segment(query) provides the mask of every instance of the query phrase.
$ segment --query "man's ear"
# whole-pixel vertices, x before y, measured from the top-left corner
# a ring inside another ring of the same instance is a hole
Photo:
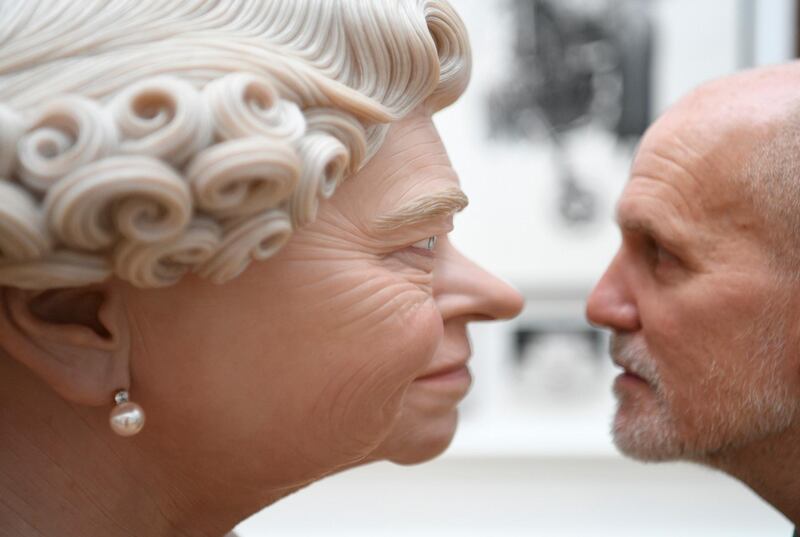
[[[65,399],[78,404],[96,406],[112,404],[115,390],[128,387],[130,382],[129,372],[130,331],[119,291],[112,286],[91,286],[78,288],[41,291],[29,291],[12,288],[0,288],[0,346],[9,356],[25,365]]]

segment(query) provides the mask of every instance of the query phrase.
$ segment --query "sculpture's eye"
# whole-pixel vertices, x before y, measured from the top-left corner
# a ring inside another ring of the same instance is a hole
[[[434,251],[438,241],[438,236],[432,236],[413,244],[412,247],[421,249],[426,250],[430,252]]]

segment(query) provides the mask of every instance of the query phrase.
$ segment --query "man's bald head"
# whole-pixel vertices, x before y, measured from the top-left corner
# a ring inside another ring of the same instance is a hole
[[[656,122],[651,129],[660,131],[662,141],[664,131],[668,131],[681,142],[716,180],[730,180],[730,196],[746,201],[751,205],[776,266],[787,271],[792,277],[800,277],[800,61],[788,64],[750,70],[704,84],[684,97]]]

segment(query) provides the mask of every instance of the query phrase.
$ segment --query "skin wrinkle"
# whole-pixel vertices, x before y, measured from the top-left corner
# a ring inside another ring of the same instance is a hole
[[[382,265],[379,259],[374,256],[374,254],[358,252],[353,252],[347,256],[337,256],[338,260],[351,261],[356,261],[361,260],[370,264],[373,269],[378,269]],[[335,271],[327,271],[324,278],[303,283],[300,288],[305,289],[312,290],[316,288],[323,288],[338,277],[348,277],[344,274],[339,274]],[[364,280],[355,287],[350,287],[343,290],[343,294],[346,295],[365,286],[368,287],[371,285],[371,280]],[[303,263],[310,262],[329,263],[330,259],[326,257],[315,257],[305,256]],[[315,249],[320,250],[330,249],[333,253],[336,247],[324,245],[323,242]],[[333,295],[330,300],[335,300],[342,297],[342,295]],[[373,294],[372,293],[364,293],[368,296]]]
[[[684,173],[691,174],[698,189],[702,192],[706,182],[700,177],[718,175],[724,172],[713,161],[713,156],[715,152],[719,147],[719,143],[715,144],[713,148],[701,152],[696,149],[696,145],[685,139],[686,137],[679,132],[674,135],[673,143],[670,147],[682,151],[683,155],[689,155],[691,164],[703,167],[699,176],[692,171],[691,167],[683,166],[678,162],[673,160],[673,164],[682,169]],[[660,156],[657,148],[653,151],[656,156]]]
[[[375,266],[381,266],[383,270],[394,270],[398,275],[402,276],[411,287],[408,288],[418,291],[421,289],[427,297],[432,297],[432,287],[434,280],[434,276],[436,263],[435,258],[412,251],[408,247],[396,252],[389,256],[383,257]],[[436,255],[434,251],[433,256]]]
[[[81,483],[76,480],[72,479],[70,474],[63,466],[60,461],[56,459],[53,455],[40,449],[36,443],[28,439],[28,449],[33,449],[39,452],[51,462],[51,467],[57,469],[61,476],[71,482],[71,488],[76,489],[83,495],[83,497],[100,510],[100,514],[108,519],[113,525],[119,529],[123,529],[108,517],[108,513],[102,508],[100,503],[95,500],[92,495],[88,493]],[[67,502],[77,509],[80,506],[75,498],[68,497],[61,500]],[[50,426],[50,430],[54,433],[56,433],[54,428]]]
[[[675,212],[692,215],[695,211],[691,207],[685,194],[681,192],[664,177],[661,177],[657,174],[644,174],[637,170],[633,172],[630,185],[636,180],[639,184],[643,180],[646,186],[650,182],[657,188],[670,192],[681,201],[681,207],[674,207]],[[620,199],[620,204],[624,201]],[[660,196],[655,197],[660,198]]]
[[[106,449],[115,454],[117,459],[122,467],[124,472],[134,481],[142,485],[146,484],[140,478],[138,474],[131,469],[128,465],[124,464],[126,457],[119,453],[113,444],[106,439],[103,439]],[[151,506],[160,514],[162,518],[174,532],[181,530],[172,520],[170,516],[164,511],[153,495],[148,492],[147,496]],[[91,429],[92,425],[83,415],[79,414],[79,418],[83,421],[88,429]],[[111,522],[117,523],[113,518],[113,513],[105,512]],[[148,488],[143,487],[145,491]]]
[[[351,317],[346,319],[345,327],[343,329],[347,334],[347,326],[353,326],[357,321],[374,323],[378,327],[389,322],[392,318],[401,316],[405,317],[413,310],[429,303],[430,297],[428,294],[422,293],[416,288],[409,288],[399,283],[393,285],[402,289],[400,290],[394,290],[391,300],[381,300],[380,294],[372,295],[371,300],[380,304],[375,310],[355,318]],[[393,289],[390,286],[383,289],[381,294],[390,294]],[[396,302],[402,309],[393,311],[391,308],[397,308]],[[410,294],[413,299],[410,300],[405,297]]]
[[[653,157],[669,166],[677,169],[691,179],[698,193],[697,198],[702,201],[707,181],[704,177],[720,175],[721,169],[712,160],[713,153],[719,148],[719,142],[714,142],[712,147],[700,152],[686,139],[687,135],[681,132],[677,132],[673,129],[668,144],[663,144],[653,147],[648,147],[648,155]],[[684,208],[691,211],[694,205],[684,198]],[[700,175],[691,168],[700,167]],[[686,160],[686,165],[680,162]]]
[[[668,147],[672,150],[678,149],[685,155],[689,155],[688,164],[684,165],[677,159],[662,151],[661,146],[657,146],[651,149],[650,153],[657,158],[665,161],[670,165],[674,166],[692,180],[694,186],[692,199],[697,201],[691,204],[685,196],[682,200],[685,209],[696,218],[697,216],[695,207],[715,213],[725,219],[734,218],[740,213],[727,206],[732,203],[738,204],[739,200],[731,199],[731,193],[725,192],[718,192],[713,196],[709,196],[707,190],[708,177],[725,177],[727,173],[715,160],[714,156],[720,149],[730,135],[721,133],[723,140],[712,142],[711,146],[703,151],[698,150],[680,133],[674,133],[671,139],[672,143]],[[692,170],[693,166],[702,169],[700,175]],[[732,162],[725,163],[732,167]]]
[[[425,149],[424,144],[432,142],[427,135],[428,133],[428,128],[422,124],[407,124],[397,129],[397,135],[399,138],[414,137],[422,133],[422,140],[414,140],[412,147],[415,145],[420,146],[420,148]],[[408,149],[404,148],[395,148],[390,152],[386,153],[387,160],[391,162],[399,156],[405,153]],[[425,113],[429,113],[429,111],[421,110]]]
[[[3,492],[0,496],[0,505],[4,506],[17,515],[16,520],[38,534],[39,535],[44,535],[35,526],[26,520],[25,513],[15,508],[10,502],[9,497],[17,495],[18,491],[11,488],[7,487],[2,483],[0,483],[0,488]],[[28,505],[30,511],[33,511],[37,507],[32,504],[23,497],[19,495],[18,499],[23,503]],[[12,477],[4,470],[0,467],[0,472],[8,477]],[[4,528],[0,528],[1,531]]]
[[[337,407],[343,415],[353,412],[357,415],[364,415],[364,410],[355,402],[364,397],[372,399],[377,395],[383,398],[383,394],[390,383],[385,379],[393,375],[395,367],[390,364],[383,364],[377,368],[372,368],[364,366],[345,375],[337,384],[341,389],[331,397],[331,414],[336,416]],[[370,446],[370,451],[384,439],[386,435],[370,440],[361,440],[363,447]],[[383,400],[382,404],[378,402],[377,406],[383,410],[388,401],[394,400],[397,392],[391,392]],[[388,435],[390,428],[385,425],[392,420],[385,420],[385,415],[383,419],[379,420]],[[403,392],[411,384],[410,379],[407,383],[397,388]],[[395,415],[403,405],[397,405],[390,414]],[[363,434],[370,437],[373,432],[364,430]],[[334,423],[342,420],[334,419],[329,422]]]
[[[322,415],[323,422],[331,424],[342,422],[342,416],[350,415],[353,399],[358,400],[359,388],[364,385],[361,376],[365,371],[369,371],[369,367],[365,365],[354,370],[343,372],[339,375],[332,378],[321,390],[316,402],[312,408],[313,414]],[[339,464],[348,465],[364,457],[364,450],[369,451],[383,439],[379,438],[372,441],[359,439],[333,428],[330,432],[336,440],[332,445],[341,447],[341,452],[346,458]],[[317,466],[325,466],[321,462],[310,459]],[[365,435],[371,437],[374,431],[365,431]],[[356,446],[352,446],[354,440],[358,442]],[[323,412],[319,412],[321,408]]]
[[[441,144],[434,141],[430,141],[406,146],[396,154],[388,161],[394,165],[388,167],[381,178],[382,182],[391,182],[396,180],[400,175],[411,175],[419,173],[424,173],[428,168],[439,167],[447,174],[452,174],[453,172],[447,159],[446,155],[442,153],[442,148]],[[427,152],[420,155],[421,151]],[[444,159],[440,163],[439,159]],[[421,166],[420,163],[426,163]],[[407,156],[411,156],[410,160]]]
[[[103,502],[96,498],[84,484],[77,480],[71,479],[72,485],[73,488],[78,490],[89,504],[94,506],[97,512],[99,512],[110,525],[124,532],[125,534],[135,536],[134,531],[118,523],[114,518],[112,513],[104,506]],[[75,500],[75,509],[80,509],[80,504]],[[73,456],[76,454],[75,448],[72,448]],[[65,472],[65,475],[69,476],[69,472]]]
[[[338,310],[344,329],[348,326],[358,326],[362,323],[367,323],[378,327],[398,313],[392,310],[394,304],[390,301],[382,300],[382,294],[391,295],[394,301],[403,302],[404,296],[388,286],[378,286],[379,292],[375,293],[375,287],[372,281],[366,279],[361,285],[344,291],[338,295],[331,297],[329,301],[335,303],[342,299],[346,299],[352,295],[359,297],[367,297],[370,302],[377,302],[380,306],[376,309],[369,308],[370,303],[359,300],[353,300],[353,305],[348,308]],[[351,311],[356,312],[365,311],[356,316],[347,315]],[[402,283],[396,283],[392,285],[404,287]],[[364,288],[366,292],[361,293]],[[429,299],[425,295],[425,300]]]
[[[380,182],[391,182],[397,180],[400,175],[405,176],[423,172],[426,168],[439,166],[449,175],[454,173],[448,158],[440,142],[434,139],[418,142],[404,146],[391,156],[387,158],[387,168],[381,175]],[[420,131],[429,136],[428,130],[421,126],[405,135],[399,134],[397,136],[416,136]],[[431,162],[431,164],[420,167],[414,167],[420,162]],[[408,155],[413,155],[409,160]]]
[[[360,378],[362,370],[352,372],[344,378],[344,382],[340,382],[335,384],[341,387],[341,392],[334,394],[332,399],[335,403],[329,406],[332,416],[338,405],[342,407],[344,413],[350,408],[350,402],[358,399],[357,394],[363,389],[374,389],[381,384],[370,382],[366,382]],[[391,364],[386,363],[380,368],[371,370],[367,368],[366,363],[362,368],[366,371],[370,372],[370,378],[377,380],[391,378],[392,375],[387,375],[387,368],[391,374],[390,368]],[[391,394],[380,407],[381,413],[385,413],[385,406],[397,396],[397,392]],[[383,440],[385,436],[380,439],[365,444],[373,447]],[[398,404],[397,407],[390,413],[396,415],[402,406]],[[404,392],[408,389],[408,384],[401,387],[398,391]],[[336,423],[337,420],[329,419],[328,423]],[[386,429],[386,435],[390,431]]]
[[[439,162],[433,158],[438,155],[433,154],[428,154],[413,158],[409,161],[405,161],[398,157],[397,162],[397,166],[392,168],[383,175],[382,182],[388,183],[396,180],[401,176],[407,176],[420,175],[428,173],[430,169],[441,170],[444,176],[455,175],[448,160],[446,162],[446,156],[439,155],[445,158],[445,161]],[[404,154],[415,152],[414,148],[410,147],[402,152]],[[429,174],[435,178],[438,174],[434,172]],[[418,162],[425,162],[425,165],[420,166]],[[408,189],[413,188],[409,184]],[[438,146],[440,151],[442,146]]]
[[[323,254],[345,250],[352,253],[354,259],[363,257],[367,254],[355,247],[367,249],[371,246],[368,242],[352,223],[347,222],[349,227],[345,228],[344,224],[337,226],[335,234],[327,230],[323,230],[306,233],[301,240],[296,241],[299,247],[284,257],[289,261],[303,262],[307,260],[313,262],[321,261],[326,262],[330,259]],[[309,252],[313,252],[313,257],[309,256]]]

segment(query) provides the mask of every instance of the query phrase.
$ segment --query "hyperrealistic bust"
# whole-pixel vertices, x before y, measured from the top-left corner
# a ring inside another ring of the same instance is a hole
[[[0,4],[0,434],[0,525],[12,536],[180,535],[221,536],[254,512],[324,476],[371,461],[422,462],[442,453],[453,437],[458,403],[469,389],[467,322],[513,317],[522,305],[518,293],[465,258],[448,239],[455,214],[468,205],[430,116],[462,94],[470,74],[470,51],[463,25],[451,7],[441,0],[176,1],[172,2],[11,0]]]

